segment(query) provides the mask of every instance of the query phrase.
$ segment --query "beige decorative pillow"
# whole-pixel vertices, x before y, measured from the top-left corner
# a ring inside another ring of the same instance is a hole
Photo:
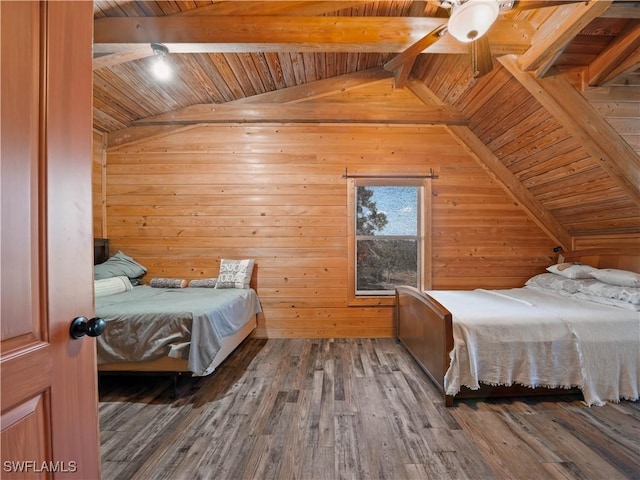
[[[249,286],[255,261],[254,259],[233,260],[227,259],[221,259],[220,268],[217,281],[215,287],[216,289],[231,288],[247,289]]]

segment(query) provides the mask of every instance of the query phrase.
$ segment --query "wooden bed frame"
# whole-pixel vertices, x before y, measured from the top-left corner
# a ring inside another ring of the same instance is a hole
[[[99,373],[106,374],[155,374],[174,375],[174,381],[177,382],[177,375],[193,375],[188,366],[188,360],[168,357],[163,357],[154,360],[135,362],[123,362],[98,364],[97,368]],[[215,356],[212,362],[214,369],[218,366],[254,331],[257,325],[257,314],[235,334],[224,338],[220,349]],[[104,263],[109,257],[109,239],[94,238],[94,264]]]
[[[432,297],[414,287],[402,286],[396,288],[396,335],[399,342],[403,344],[419,365],[444,395],[445,405],[452,406],[454,397],[445,394],[444,379],[450,363],[449,353],[453,350],[454,344],[451,312]],[[560,254],[557,262],[582,262],[600,268],[614,268],[640,272],[640,250],[600,249],[598,250],[578,251]],[[502,387],[483,385],[480,390],[473,390],[463,387],[454,398],[479,398],[513,396],[550,395],[580,393],[579,389],[553,389],[541,387],[534,389],[520,386]]]

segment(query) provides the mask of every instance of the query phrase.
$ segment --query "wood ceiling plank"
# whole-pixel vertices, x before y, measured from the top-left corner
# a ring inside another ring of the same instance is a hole
[[[568,232],[553,216],[524,186],[478,137],[467,127],[459,126],[449,126],[448,128],[459,141],[468,148],[471,154],[495,181],[503,186],[510,195],[532,218],[538,226],[566,250],[571,250],[572,238]]]
[[[557,8],[553,18],[553,22],[545,22],[534,35],[531,48],[517,60],[519,68],[524,71],[535,71],[538,78],[543,76],[570,42],[583,28],[609,8],[613,0],[600,0],[573,4]]]
[[[512,128],[524,118],[531,110],[532,105],[527,101],[532,98],[522,87],[518,82],[513,80],[502,83],[502,87],[498,92],[494,91],[492,96],[487,98],[488,103],[479,110],[472,113],[465,108],[461,110],[470,117],[470,122],[469,126],[479,138],[484,138],[488,135],[494,137],[501,133]]]
[[[539,149],[543,149],[557,141],[566,138],[567,134],[562,128],[558,128],[558,123],[543,109],[537,109],[511,129],[506,130],[490,142],[485,142],[495,155],[504,160],[510,156],[514,156],[518,158],[525,157]]]
[[[545,161],[541,160],[537,162],[532,158],[530,162],[520,164],[515,166],[520,170],[515,172],[524,185],[535,195],[537,187],[541,190],[545,188],[553,188],[553,183],[568,175],[573,175],[594,168],[593,160],[581,149],[575,149],[566,153],[562,153],[554,163],[555,169],[549,171],[549,166]]]
[[[622,141],[619,134],[598,113],[571,83],[561,75],[551,76],[537,80],[532,74],[522,71],[514,56],[505,56],[498,59],[509,71],[540,103],[549,113],[555,117],[598,162],[635,203],[640,206],[640,158],[626,142]]]
[[[477,113],[490,104],[489,102],[499,94],[507,83],[508,78],[502,69],[496,68],[486,76],[482,78],[471,88],[467,90],[467,94],[460,98],[456,105],[462,110],[465,111],[470,118],[475,117]],[[444,98],[446,92],[439,90]],[[447,85],[446,76],[441,77],[445,77],[444,84]],[[447,62],[452,62],[447,59]]]
[[[172,112],[136,121],[134,125],[184,125],[200,123],[227,123],[231,122],[254,123],[358,123],[403,124],[442,124],[463,125],[468,121],[459,111],[449,106],[418,106],[383,104],[353,105],[346,108],[342,103],[302,104],[226,104],[218,105],[208,104],[188,107],[178,112]]]
[[[503,159],[503,163],[522,181],[528,180],[532,185],[531,178],[542,174],[547,171],[565,175],[573,173],[570,169],[562,170],[566,164],[583,159],[588,159],[590,163],[589,168],[599,168],[587,152],[583,149],[568,135],[557,141],[557,143],[526,156],[512,156],[507,159]],[[536,178],[535,182],[542,184]]]
[[[608,18],[640,19],[640,3],[636,1],[634,2],[617,2],[610,6],[608,10],[604,12],[601,16]]]
[[[255,16],[196,16],[192,17],[171,16],[167,17],[105,17],[94,20],[94,53],[99,54],[128,52],[142,44],[162,42],[174,53],[286,51],[342,52],[374,53],[385,52],[401,52],[433,30],[445,23],[447,19],[428,17],[371,17]],[[529,47],[534,28],[527,22],[498,20],[493,26],[489,35],[494,55],[514,53],[523,54]],[[432,53],[468,54],[467,46],[459,42],[448,34],[426,50]]]
[[[468,90],[473,88],[476,84],[477,80],[473,78],[473,74],[469,58],[465,56],[446,56],[449,67],[449,72],[446,76],[451,78],[443,84],[441,91],[443,95],[442,100],[447,103],[457,106],[457,102],[462,99]],[[485,77],[491,76],[492,72],[489,72]]]
[[[447,129],[470,154],[484,171],[506,191],[509,195],[543,231],[566,250],[571,250],[572,244],[572,237],[568,232],[544,207],[491,151],[467,126],[448,125]],[[411,78],[407,87],[427,104],[442,104],[438,97],[421,82]]]

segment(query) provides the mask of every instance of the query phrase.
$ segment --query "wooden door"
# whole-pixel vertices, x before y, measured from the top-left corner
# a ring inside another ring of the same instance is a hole
[[[1,188],[1,282],[1,343],[0,348],[2,478],[75,478],[90,479],[99,477],[99,452],[95,342],[93,338],[71,339],[68,327],[75,316],[89,317],[93,314],[91,187],[92,85],[92,2],[0,2],[1,40],[0,48],[1,108],[0,180]]]

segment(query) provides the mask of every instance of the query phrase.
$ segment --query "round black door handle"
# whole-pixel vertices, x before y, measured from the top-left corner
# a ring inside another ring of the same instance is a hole
[[[106,322],[101,318],[95,317],[89,320],[85,317],[76,317],[72,322],[70,329],[71,338],[78,339],[86,335],[92,337],[96,337],[102,334],[106,327]]]

